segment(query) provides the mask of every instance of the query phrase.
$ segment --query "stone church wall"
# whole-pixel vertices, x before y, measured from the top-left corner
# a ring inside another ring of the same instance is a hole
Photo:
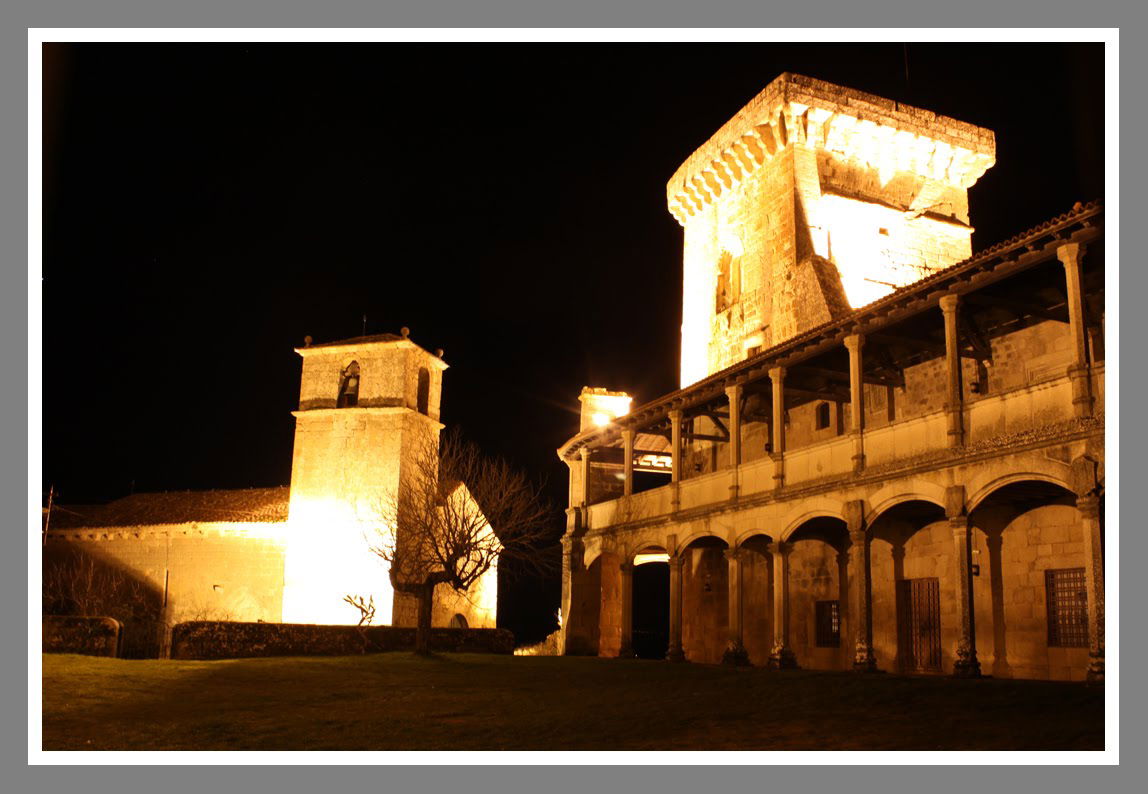
[[[110,566],[155,592],[167,594],[167,614],[170,622],[203,619],[253,621],[277,621],[281,618],[284,552],[283,523],[261,524],[198,523],[183,525],[162,525],[143,527],[111,527],[59,533],[50,538],[49,545],[54,546],[66,540],[70,547],[100,563]]]

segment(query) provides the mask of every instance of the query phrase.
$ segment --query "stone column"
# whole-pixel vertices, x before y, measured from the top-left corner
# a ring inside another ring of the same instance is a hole
[[[729,423],[728,428],[730,439],[729,443],[731,478],[731,499],[737,499],[740,485],[739,468],[741,461],[741,431],[740,408],[742,386],[734,384],[725,389],[729,403]]]
[[[945,295],[940,300],[940,306],[944,315],[946,354],[947,386],[945,407],[948,427],[948,447],[958,447],[963,445],[963,399],[961,377],[961,363],[958,330],[958,297],[954,295]]]
[[[792,669],[798,667],[796,656],[789,645],[789,555],[792,549],[791,543],[774,542],[770,548],[773,560],[774,586],[774,644],[770,654],[769,667],[773,669]]]
[[[562,596],[561,607],[562,617],[560,653],[564,655],[583,655],[589,653],[589,644],[584,631],[583,618],[576,606],[579,588],[585,584],[581,581],[583,572],[582,559],[583,547],[581,541],[567,535],[562,537]]]
[[[680,550],[669,557],[670,576],[669,633],[669,644],[667,659],[673,662],[681,662],[686,660],[682,645],[682,588],[684,556]]]
[[[771,458],[773,458],[775,487],[780,488],[784,483],[784,465],[785,435],[784,420],[785,416],[784,393],[784,379],[787,370],[783,367],[775,367],[768,370],[772,386],[772,405],[773,433]]]
[[[1070,331],[1073,354],[1073,361],[1068,371],[1072,386],[1073,411],[1076,417],[1092,416],[1093,404],[1083,296],[1081,265],[1085,247],[1077,243],[1068,243],[1057,248],[1057,255],[1065,267]]]
[[[634,443],[635,431],[631,428],[625,428],[621,431],[624,448],[624,496],[630,496],[633,492],[633,465]]]
[[[632,638],[633,586],[633,577],[634,565],[632,561],[625,561],[620,564],[621,580],[620,600],[621,604],[621,642],[619,654],[619,658],[633,658],[634,654]]]
[[[587,447],[582,447],[580,451],[580,470],[582,485],[580,496],[580,506],[584,508],[590,504],[591,500],[590,465],[592,450]]]
[[[684,413],[679,409],[672,409],[669,413],[671,424],[671,449],[672,459],[671,476],[672,494],[671,498],[672,504],[672,511],[677,512],[680,507],[680,486],[682,459],[682,448],[681,427]]]
[[[851,600],[849,592],[849,553],[847,549],[840,549],[837,555],[838,585],[839,619],[839,636],[841,640],[840,654],[842,662],[846,665],[851,665],[853,654],[849,650],[849,639],[852,635],[852,625],[850,615],[851,610],[850,606]]]
[[[953,674],[958,677],[979,677],[981,672],[976,650],[975,617],[971,562],[972,530],[965,509],[965,490],[963,486],[951,486],[946,491],[946,512],[953,535],[955,547],[955,586],[960,624]]]
[[[1077,496],[1076,506],[1081,516],[1084,541],[1089,641],[1089,662],[1086,680],[1103,684],[1105,677],[1104,567],[1103,556],[1103,528],[1100,518],[1100,506],[1099,497],[1095,495]]]
[[[868,530],[864,521],[863,501],[855,500],[844,504],[844,511],[850,542],[850,576],[852,583],[849,600],[850,613],[849,622],[852,628],[854,644],[853,669],[860,672],[874,672],[877,668],[872,643],[871,578]]]
[[[862,349],[864,342],[864,337],[858,333],[846,337],[844,341],[849,353],[851,408],[851,433],[853,441],[853,471],[858,472],[863,470],[865,465],[864,444],[865,407],[862,363]]]
[[[743,608],[742,565],[745,552],[740,549],[728,549],[724,552],[728,565],[728,619],[729,639],[722,658],[722,664],[737,666],[749,666],[749,657],[743,643]]]

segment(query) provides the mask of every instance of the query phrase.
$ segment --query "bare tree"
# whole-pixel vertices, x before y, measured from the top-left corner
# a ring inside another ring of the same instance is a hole
[[[389,564],[389,579],[394,590],[417,598],[416,653],[428,654],[434,591],[437,585],[446,585],[463,594],[500,561],[513,562],[519,571],[542,571],[550,561],[544,547],[554,542],[550,525],[551,512],[537,487],[503,460],[485,457],[473,444],[463,441],[456,432],[442,436],[441,448],[429,441],[415,453],[397,494],[392,495],[382,506],[379,525],[368,540],[371,551]]]

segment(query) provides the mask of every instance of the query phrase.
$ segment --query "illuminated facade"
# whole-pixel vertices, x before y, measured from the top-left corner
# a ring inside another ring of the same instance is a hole
[[[785,74],[776,79],[684,162],[667,185],[667,205],[684,230],[684,257],[681,386],[685,387],[738,361],[851,311],[971,255],[967,191],[995,161],[995,138],[990,130],[804,76]]]
[[[1104,210],[1098,203],[1083,205],[972,257],[966,189],[995,161],[992,132],[915,108],[797,75],[781,75],[685,162],[667,185],[668,206],[685,230],[680,390],[634,406],[603,425],[584,398],[580,431],[557,451],[571,471],[563,563],[563,652],[571,654],[658,655],[701,662],[1010,677],[1104,680]]]
[[[443,360],[412,342],[404,335],[383,334],[297,348],[303,363],[290,488],[178,494],[138,494],[105,506],[63,508],[54,512],[47,540],[52,552],[64,546],[136,579],[161,602],[166,625],[197,619],[336,624],[356,624],[360,611],[343,600],[347,594],[374,600],[376,623],[415,626],[415,608],[407,597],[394,598],[385,566],[367,547],[388,498],[412,472],[414,459],[427,443],[438,444]],[[464,595],[441,586],[436,592],[432,626],[495,627],[498,569],[493,568]],[[471,498],[461,483],[449,498]]]

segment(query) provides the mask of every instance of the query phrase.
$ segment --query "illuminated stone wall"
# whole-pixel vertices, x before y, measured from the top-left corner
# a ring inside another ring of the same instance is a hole
[[[681,166],[667,185],[668,207],[684,228],[683,309],[680,383],[684,387],[747,357],[751,352],[771,347],[971,255],[967,189],[995,162],[995,140],[991,131],[888,100],[797,75],[786,74],[769,85]]]
[[[108,569],[117,571],[140,584],[162,604],[166,590],[166,619],[169,624],[190,620],[276,621],[281,620],[286,529],[285,523],[206,523],[91,528],[50,532],[50,544],[64,543]]]

